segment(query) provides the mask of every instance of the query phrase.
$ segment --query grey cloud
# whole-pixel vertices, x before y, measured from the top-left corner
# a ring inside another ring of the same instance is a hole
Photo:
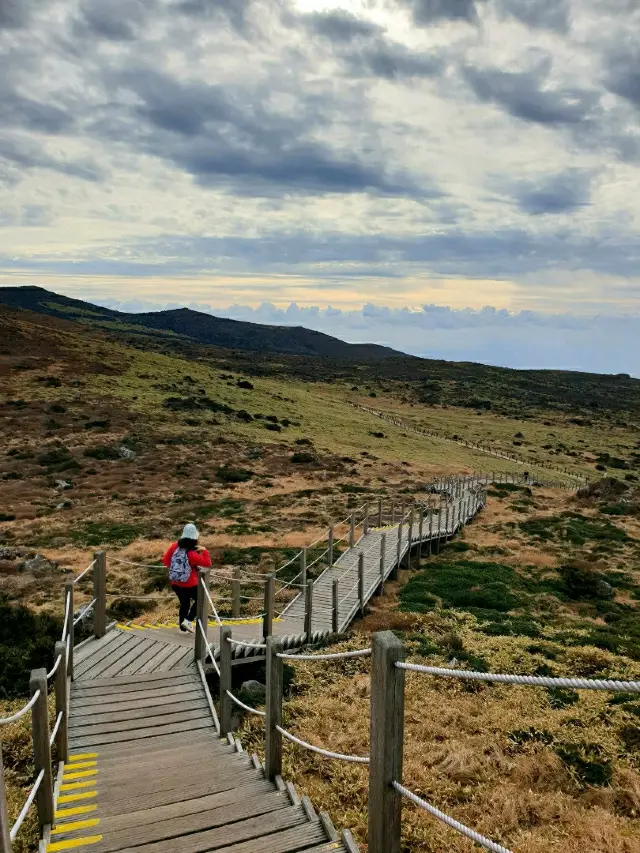
[[[467,66],[463,69],[464,77],[476,95],[481,101],[498,105],[515,117],[535,123],[554,125],[576,125],[586,120],[599,106],[600,96],[596,91],[579,88],[545,88],[551,68],[551,62],[549,58],[531,70],[519,72],[509,72],[494,68],[479,68]]]
[[[612,53],[607,59],[608,65],[606,77],[606,84],[609,91],[630,102],[636,107],[640,108],[640,50],[636,49],[632,52],[625,51]]]
[[[382,28],[371,22],[358,18],[354,15],[339,9],[326,12],[318,12],[305,15],[301,17],[302,23],[311,34],[323,37],[335,43],[348,43],[356,39],[372,37],[380,33]]]
[[[0,84],[0,128],[16,127],[49,134],[57,134],[69,130],[73,124],[73,118],[65,111],[56,106],[19,95],[7,85]]]
[[[520,185],[516,190],[515,195],[519,206],[522,211],[531,215],[559,214],[571,211],[590,203],[590,193],[591,175],[577,170],[571,170],[563,174],[548,176],[537,183],[527,182]]]
[[[570,12],[568,0],[497,0],[497,9],[503,16],[516,18],[529,27],[535,29],[546,29],[566,34],[570,28]]]
[[[98,164],[87,160],[65,161],[49,156],[39,145],[25,138],[11,137],[0,137],[0,163],[4,161],[15,167],[26,169],[42,168],[80,179],[93,182],[99,181],[105,177],[104,172]]]
[[[461,21],[471,23],[476,23],[478,19],[478,6],[485,0],[397,0],[403,5],[408,5],[416,24],[423,26],[442,21]]]
[[[215,19],[225,18],[237,32],[246,35],[250,27],[250,12],[253,0],[181,0],[169,8],[195,18],[211,18]]]
[[[446,64],[440,55],[414,51],[401,44],[379,40],[375,44],[366,47],[345,57],[353,73],[358,73],[362,75],[369,75],[390,80],[417,77],[425,78],[440,75]]]
[[[84,27],[94,35],[112,41],[131,41],[137,38],[146,19],[147,11],[143,3],[137,0],[84,0],[80,10],[81,14],[80,27]]]
[[[23,27],[27,24],[31,10],[31,5],[29,0],[0,0],[0,29],[10,29]]]

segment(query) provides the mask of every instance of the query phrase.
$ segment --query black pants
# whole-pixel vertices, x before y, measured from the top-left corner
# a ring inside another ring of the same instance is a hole
[[[189,622],[194,620],[196,612],[197,586],[189,587],[179,587],[173,584],[172,587],[180,602],[179,613],[179,624],[182,631],[182,623],[186,618]]]

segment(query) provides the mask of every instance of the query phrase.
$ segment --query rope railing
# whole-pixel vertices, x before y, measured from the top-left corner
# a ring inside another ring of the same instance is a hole
[[[227,641],[232,645],[257,649],[267,648],[266,644],[262,644],[255,642],[249,642],[236,640],[231,638],[232,637],[227,637]]]
[[[14,841],[35,799],[41,784],[45,775],[45,770],[42,768],[34,784],[22,810],[10,831],[10,840]]]
[[[74,584],[76,584],[88,573],[94,568],[96,564],[96,559],[91,564],[78,575],[73,581]]]
[[[338,653],[322,654],[297,654],[293,655],[284,653],[278,653],[277,657],[284,660],[299,660],[322,661],[344,659],[368,656],[371,656],[371,648],[365,649]]]
[[[70,607],[70,592],[65,597],[65,602],[64,606],[65,614],[62,633],[61,640],[64,641],[67,636],[71,608]]]
[[[524,676],[512,674],[501,674],[433,667],[417,664],[401,662],[396,662],[396,668],[430,675],[478,681],[548,687],[555,688],[559,687],[577,689],[603,691],[613,691],[633,693],[640,693],[640,682],[610,679],[589,679],[539,676]]]
[[[212,612],[217,623],[221,625],[221,621],[212,599],[204,579],[201,579],[200,584],[205,594]]]
[[[74,627],[79,623],[85,619],[93,609],[97,603],[97,599],[95,597],[79,614],[73,622]]]
[[[250,713],[263,717],[265,717],[265,712],[247,705],[245,704],[233,694],[230,690],[226,690],[225,692],[228,697],[238,706],[244,710]]]
[[[417,806],[421,808],[451,828],[494,853],[513,853],[507,848],[494,842],[478,833],[456,820],[450,817],[396,781],[392,781],[392,786],[397,792],[408,799]]]
[[[50,747],[52,747],[54,743],[64,716],[64,711],[60,711],[57,716],[55,724],[49,740]]]
[[[276,724],[275,728],[280,734],[288,740],[308,750],[327,758],[335,760],[340,760],[353,763],[364,764],[369,764],[370,760],[368,756],[358,756],[339,753],[330,751],[316,746],[298,738],[287,730]]]
[[[37,690],[26,705],[21,709],[8,718],[0,718],[0,725],[9,724],[17,721],[30,711],[37,701],[40,695],[40,691]]]
[[[216,661],[212,643],[209,643],[205,630],[200,619],[197,619],[196,623],[197,627],[201,633],[204,642],[207,648],[207,656],[211,659],[214,669],[220,678],[220,670]]]
[[[62,660],[63,656],[61,653],[57,658],[51,670],[47,674],[47,680],[50,680],[56,673]]]

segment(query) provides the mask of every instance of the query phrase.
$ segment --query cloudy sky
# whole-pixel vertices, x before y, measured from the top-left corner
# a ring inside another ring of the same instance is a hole
[[[640,373],[640,5],[634,0],[341,0],[339,7],[329,0],[0,0],[0,284],[38,284],[81,298],[132,310],[188,304],[242,319],[313,326],[350,340],[374,340],[424,355],[477,359],[514,366],[552,366]]]

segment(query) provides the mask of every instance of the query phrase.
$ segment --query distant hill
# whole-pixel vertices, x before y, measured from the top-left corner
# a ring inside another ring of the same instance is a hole
[[[351,362],[373,362],[403,354],[390,348],[373,344],[350,344],[328,335],[301,327],[270,326],[221,318],[186,308],[175,310],[135,314],[123,313],[60,295],[39,287],[0,287],[0,304],[70,320],[82,322],[117,332],[131,332],[136,326],[155,335],[175,335],[204,344],[223,348],[290,355],[322,357]]]

